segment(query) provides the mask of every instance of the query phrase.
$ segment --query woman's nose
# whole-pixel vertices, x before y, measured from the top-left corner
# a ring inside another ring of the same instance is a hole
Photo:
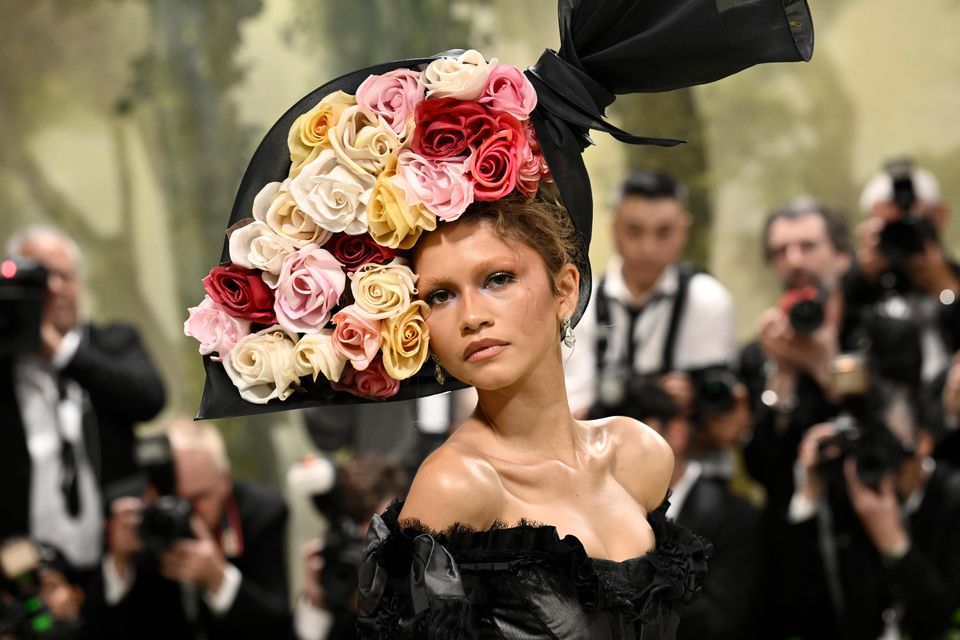
[[[493,319],[486,304],[484,302],[483,297],[479,292],[471,291],[462,295],[461,316],[461,334],[466,335],[477,332],[483,328],[493,324]]]

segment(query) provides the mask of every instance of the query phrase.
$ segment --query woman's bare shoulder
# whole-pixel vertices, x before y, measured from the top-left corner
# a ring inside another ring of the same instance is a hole
[[[671,448],[661,435],[652,428],[641,422],[627,417],[615,416],[596,422],[595,427],[606,429],[611,442],[615,449],[613,472],[614,476],[634,498],[649,511],[656,509],[665,498],[673,472],[674,458]]]
[[[442,530],[456,523],[464,524],[480,530],[488,529],[496,520],[501,510],[503,498],[503,490],[497,473],[491,464],[481,454],[451,439],[427,457],[421,465],[414,479],[400,515],[400,519],[416,519],[431,529]]]

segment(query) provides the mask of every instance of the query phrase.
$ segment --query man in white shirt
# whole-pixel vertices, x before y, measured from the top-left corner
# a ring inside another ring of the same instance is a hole
[[[39,329],[40,349],[32,353],[20,353],[0,361],[0,482],[0,537],[25,534],[59,548],[70,563],[82,571],[93,570],[101,558],[102,512],[100,487],[135,470],[132,447],[134,423],[152,418],[164,405],[164,387],[133,326],[120,324],[96,325],[84,322],[80,312],[83,293],[79,247],[64,233],[51,227],[32,227],[13,236],[6,245],[9,257],[41,263],[48,274]]]
[[[735,327],[733,303],[730,294],[715,278],[679,261],[688,239],[692,219],[686,208],[686,190],[669,176],[651,171],[635,171],[625,182],[612,220],[616,253],[609,262],[604,276],[595,280],[591,300],[575,330],[577,342],[566,363],[566,379],[571,408],[577,416],[585,416],[595,402],[613,406],[622,400],[626,381],[633,375],[666,374],[731,363],[735,353]],[[692,389],[687,375],[671,375],[666,383],[672,394],[688,406],[692,400]]]

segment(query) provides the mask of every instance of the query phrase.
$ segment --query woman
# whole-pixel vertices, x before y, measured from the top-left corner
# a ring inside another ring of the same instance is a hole
[[[634,136],[605,123],[602,113],[618,93],[664,90],[714,80],[759,62],[810,58],[813,28],[804,0],[735,2],[712,0],[561,0],[561,49],[549,51],[528,71],[486,60],[476,51],[377,65],[328,82],[292,107],[270,130],[249,165],[234,206],[223,262],[203,281],[209,298],[191,312],[185,331],[200,340],[208,377],[199,418],[362,401],[419,397],[465,384],[478,388],[477,410],[420,469],[405,502],[397,502],[371,522],[360,573],[360,635],[365,638],[673,638],[680,606],[694,596],[706,562],[703,542],[665,519],[665,495],[673,464],[668,447],[648,427],[622,417],[584,424],[573,419],[565,398],[560,341],[573,345],[572,330],[589,297],[590,186],[580,154],[590,129],[603,130],[628,143],[671,145],[677,142]]]
[[[560,343],[576,305],[580,283],[575,232],[564,209],[542,191],[533,201],[506,199],[477,207],[455,223],[444,225],[420,240],[413,254],[420,298],[431,307],[427,320],[434,355],[443,370],[476,388],[479,400],[475,413],[421,466],[406,501],[376,519],[361,580],[362,637],[424,637],[617,638],[666,637],[672,632],[680,606],[694,596],[705,565],[702,542],[664,519],[662,505],[674,462],[668,445],[649,427],[625,417],[584,423],[573,419],[565,397]],[[417,610],[418,590],[427,606]]]

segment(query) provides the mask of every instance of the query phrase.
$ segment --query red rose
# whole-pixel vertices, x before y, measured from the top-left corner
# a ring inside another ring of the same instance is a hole
[[[417,105],[415,116],[415,126],[413,144],[414,151],[424,157],[436,160],[453,158],[468,153],[470,148],[488,137],[499,128],[496,118],[487,110],[485,106],[473,101],[462,101],[450,98],[426,99]]]
[[[383,399],[391,397],[399,391],[400,382],[387,374],[382,362],[382,358],[379,354],[363,371],[358,371],[348,364],[339,381],[331,381],[331,385],[335,390],[348,392],[354,395],[375,399]]]
[[[231,264],[226,266],[215,266],[202,281],[204,288],[213,300],[223,306],[229,315],[260,324],[272,325],[277,322],[274,310],[274,291],[268,287],[263,280],[259,271]]]
[[[391,262],[397,253],[390,248],[379,245],[368,235],[351,235],[343,233],[336,233],[323,247],[332,254],[336,260],[342,264],[347,272],[353,272],[360,266],[368,263],[385,264]]]
[[[498,200],[512,191],[517,185],[519,168],[524,159],[523,152],[527,145],[526,136],[519,122],[509,115],[503,115],[498,119],[499,131],[493,135],[485,139],[473,153],[468,164],[468,169],[474,181],[475,201],[491,201]]]

